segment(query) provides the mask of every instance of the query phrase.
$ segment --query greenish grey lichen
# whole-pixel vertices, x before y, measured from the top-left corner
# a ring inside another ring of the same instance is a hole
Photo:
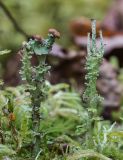
[[[85,66],[87,73],[85,77],[86,82],[85,85],[86,85],[85,90],[83,94],[83,102],[86,103],[85,107],[89,109],[87,110],[91,112],[96,112],[97,106],[102,98],[98,95],[96,87],[96,82],[99,75],[99,67],[103,59],[104,49],[104,47],[102,34],[101,30],[99,34],[100,36],[100,46],[98,49],[96,42],[96,20],[92,20],[92,38],[90,37],[90,33],[88,33],[88,40],[87,51],[86,66]]]
[[[46,57],[49,53],[52,48],[53,43],[55,42],[55,38],[58,38],[59,34],[56,30],[52,29],[50,29],[49,32],[47,39],[39,39],[35,37],[34,38],[29,40],[28,42],[24,44],[23,49],[22,67],[20,72],[23,80],[26,80],[29,86],[29,89],[28,87],[31,96],[32,108],[32,125],[34,134],[33,149],[34,156],[36,156],[38,154],[40,146],[41,140],[41,133],[39,132],[40,122],[41,117],[40,114],[40,108],[41,102],[42,102],[46,99],[47,95],[47,90],[48,88],[45,82],[45,76],[48,72],[50,68],[51,67],[47,65],[45,61]],[[38,59],[38,65],[36,66],[32,66],[31,63],[32,55],[36,55]]]

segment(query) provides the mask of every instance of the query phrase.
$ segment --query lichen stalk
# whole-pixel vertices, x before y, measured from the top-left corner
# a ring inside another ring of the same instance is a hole
[[[83,100],[86,105],[85,105],[89,111],[95,113],[97,109],[98,105],[101,100],[102,99],[100,95],[99,96],[97,90],[96,86],[96,82],[99,75],[99,67],[103,59],[104,49],[103,39],[102,37],[102,33],[100,30],[100,48],[97,47],[96,40],[96,20],[92,20],[92,38],[90,38],[90,32],[88,35],[88,42],[87,51],[86,66],[85,66],[87,73],[85,77],[86,84],[84,93],[83,94]]]
[[[36,37],[33,37],[35,38],[29,40],[28,42],[24,44],[23,49],[23,53],[21,73],[22,79],[27,81],[28,87],[29,85],[28,90],[30,93],[32,105],[32,122],[33,138],[34,136],[33,143],[33,157],[37,157],[36,156],[40,150],[41,146],[40,147],[41,141],[41,133],[40,129],[41,121],[40,107],[41,107],[43,101],[46,99],[47,95],[47,86],[45,82],[45,76],[48,72],[50,68],[51,67],[46,64],[46,58],[52,48],[54,41],[55,43],[55,38],[59,38],[60,34],[54,29],[50,29],[49,32],[48,37],[45,39],[40,39]],[[38,65],[36,66],[31,66],[31,59],[33,55],[33,54],[37,56],[38,61]]]

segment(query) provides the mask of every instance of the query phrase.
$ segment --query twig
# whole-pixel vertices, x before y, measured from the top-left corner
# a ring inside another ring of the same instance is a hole
[[[11,13],[6,6],[1,0],[0,2],[0,6],[6,15],[13,25],[16,30],[17,31],[21,34],[27,39],[29,38],[29,36],[19,25]]]

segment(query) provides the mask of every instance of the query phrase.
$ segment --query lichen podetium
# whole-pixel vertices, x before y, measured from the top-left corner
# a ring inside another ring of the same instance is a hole
[[[32,127],[34,139],[33,140],[33,156],[35,157],[38,153],[40,151],[41,145],[40,147],[41,141],[41,134],[39,130],[41,121],[40,110],[41,102],[42,102],[46,99],[47,95],[47,86],[45,82],[45,76],[48,72],[50,68],[51,67],[47,65],[45,61],[46,58],[52,48],[53,44],[55,41],[55,39],[60,37],[60,34],[54,29],[49,29],[48,37],[45,39],[40,39],[36,37],[33,37],[35,38],[29,40],[28,42],[24,43],[22,53],[23,51],[22,66],[21,70],[20,72],[23,80],[26,80],[28,85],[29,85],[29,91],[31,96],[32,110]],[[31,59],[33,54],[37,56],[38,61],[38,65],[36,66],[32,66],[31,63]]]
[[[96,87],[96,83],[99,73],[99,67],[103,59],[104,51],[104,47],[102,35],[102,33],[100,30],[100,47],[98,48],[96,44],[96,20],[92,20],[92,40],[90,37],[90,33],[88,33],[88,40],[87,51],[86,66],[85,66],[87,73],[85,77],[86,83],[85,83],[86,85],[85,90],[83,94],[83,100],[85,104],[86,102],[86,107],[89,109],[96,109],[98,103],[97,102],[98,100],[99,102],[101,97],[98,95]]]

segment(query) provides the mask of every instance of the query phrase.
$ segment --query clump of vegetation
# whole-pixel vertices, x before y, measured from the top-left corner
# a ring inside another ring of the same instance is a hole
[[[24,84],[15,88],[9,87],[4,87],[1,80],[0,101],[0,158],[3,160],[9,159],[10,160],[24,160],[22,159],[31,160],[73,160],[122,160],[123,158],[122,150],[123,144],[121,140],[123,136],[123,132],[121,131],[122,125],[116,127],[116,123],[111,124],[100,117],[99,110],[103,99],[98,94],[96,88],[96,82],[99,72],[99,66],[103,59],[104,49],[102,34],[100,31],[100,38],[101,46],[99,49],[96,45],[96,21],[92,20],[92,41],[89,33],[88,38],[88,52],[86,66],[87,73],[85,77],[86,82],[85,85],[85,90],[82,96],[77,93],[66,84],[58,84],[53,86],[48,82],[46,81],[45,77],[50,68],[45,61],[47,56],[52,48],[55,38],[59,38],[59,34],[55,29],[50,29],[46,39],[40,39],[36,37],[23,44],[23,49],[21,74],[22,78],[25,82]],[[35,66],[31,66],[31,59],[34,54],[37,58],[39,63]]]

